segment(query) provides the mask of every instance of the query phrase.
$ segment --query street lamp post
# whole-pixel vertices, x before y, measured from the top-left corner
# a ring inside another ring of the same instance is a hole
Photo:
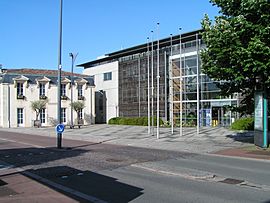
[[[62,48],[62,7],[63,3],[62,0],[60,0],[60,10],[59,27],[59,44],[58,61],[58,107],[57,111],[58,113],[57,118],[58,116],[58,124],[61,124],[61,70],[62,66],[61,62]],[[58,132],[57,133],[57,148],[62,148],[62,133]]]
[[[73,117],[73,91],[74,75],[73,71],[74,67],[74,63],[78,54],[79,53],[73,54],[75,53],[69,53],[69,57],[70,56],[72,60],[71,71],[71,123],[70,128],[74,128]]]

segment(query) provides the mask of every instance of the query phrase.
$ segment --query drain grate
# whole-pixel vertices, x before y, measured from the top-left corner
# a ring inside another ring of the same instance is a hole
[[[218,182],[229,184],[236,185],[244,182],[244,180],[233,179],[231,178],[227,178],[221,181]]]

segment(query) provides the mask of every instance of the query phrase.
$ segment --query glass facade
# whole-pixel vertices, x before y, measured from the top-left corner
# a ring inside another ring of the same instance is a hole
[[[154,66],[152,75],[152,63],[150,59],[151,58],[150,53],[143,53],[129,58],[125,57],[122,61],[120,58],[119,67],[119,115],[125,117],[136,117],[147,116],[148,108],[148,70],[149,68],[149,73],[150,87],[153,82],[153,88],[154,96],[153,94],[154,103],[153,101],[154,109],[156,109],[157,75],[156,65],[157,63],[157,57],[156,52],[152,54],[154,59],[153,66]],[[165,118],[165,101],[167,101],[165,86],[165,73],[168,66],[166,62],[167,54],[165,50],[160,51],[160,58],[159,56],[160,64],[159,68],[160,70],[159,74],[160,76],[160,116]],[[151,96],[151,88],[149,89]],[[149,61],[148,58],[148,54],[149,54]]]
[[[182,114],[182,122],[183,126],[195,126],[198,124],[201,126],[214,126],[221,125],[223,126],[230,125],[236,116],[229,111],[227,107],[230,105],[237,105],[237,98],[225,98],[220,95],[220,90],[214,81],[206,75],[201,72],[200,49],[205,48],[200,39],[196,39],[195,34],[192,40],[181,43],[181,51],[179,43],[172,46],[161,47],[159,54],[160,66],[160,98],[159,102],[160,106],[160,116],[165,120],[171,121],[176,125],[180,125],[180,114]],[[150,103],[153,96],[153,101],[154,116],[156,116],[157,106],[156,94],[157,92],[157,52],[156,50],[147,52],[147,51],[119,58],[119,116],[126,117],[136,117],[147,116],[148,110],[148,72],[149,70],[150,94]],[[169,115],[173,115],[173,120],[169,119]],[[152,82],[154,88],[152,97]],[[181,54],[181,65],[180,62],[180,52]]]
[[[170,57],[170,77],[171,83],[170,94],[172,95],[170,99],[174,125],[180,125],[180,118],[182,114],[182,126],[195,126],[199,124],[201,126],[229,126],[235,118],[237,114],[233,114],[229,111],[228,106],[237,106],[237,98],[233,98],[231,97],[227,98],[220,96],[220,90],[217,85],[218,82],[213,80],[201,72],[200,49],[200,39],[189,44],[189,46],[183,45],[180,56],[180,49],[178,55],[174,55]]]
[[[237,116],[230,111],[228,106],[237,106],[238,102],[238,98],[233,96],[227,98],[220,95],[220,90],[217,85],[218,82],[211,79],[201,71],[200,50],[206,48],[201,39],[200,31],[193,31],[195,32],[186,33],[180,36],[173,36],[170,38],[159,40],[159,51],[157,51],[157,41],[145,44],[114,53],[108,54],[108,58],[91,62],[86,64],[86,68],[101,65],[99,64],[109,63],[116,60],[118,61],[118,87],[119,94],[118,101],[119,117],[137,117],[148,116],[148,98],[150,101],[150,115],[157,116],[157,75],[159,75],[159,114],[164,121],[168,121],[174,125],[180,125],[181,123],[186,126],[223,126],[230,125]],[[108,73],[104,73],[104,80],[110,79]],[[159,58],[159,74],[157,72],[157,58]],[[102,107],[107,108],[103,104]],[[159,52],[159,57],[156,56]],[[179,120],[182,116],[182,121]]]

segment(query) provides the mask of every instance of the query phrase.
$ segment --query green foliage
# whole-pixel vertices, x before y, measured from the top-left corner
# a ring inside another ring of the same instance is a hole
[[[124,117],[113,117],[115,118],[111,118],[108,123],[110,124],[119,125],[132,125],[143,126],[147,126],[148,124],[148,118],[146,117],[136,117],[132,118]],[[157,122],[157,118],[155,117],[154,117],[154,122],[155,126]],[[160,125],[162,125],[164,124],[162,119],[159,120]],[[151,117],[150,122],[152,122],[152,118]]]
[[[70,104],[70,105],[76,112],[80,111],[80,110],[85,108],[85,106],[84,102],[78,101],[76,101]]]
[[[79,111],[85,108],[85,103],[81,101],[76,101],[74,102],[73,102],[69,105],[76,111],[77,115],[77,124],[81,124],[82,120],[79,119],[80,115],[79,117]]]
[[[46,106],[46,105],[48,101],[47,99],[43,100],[38,100],[31,102],[31,106],[32,110],[36,112],[36,120],[38,120],[38,116],[39,116],[41,110],[47,107]]]
[[[206,14],[202,22],[202,27],[204,31],[202,35],[207,48],[202,51],[201,55],[203,72],[215,80],[220,81],[227,81],[217,85],[222,89],[222,95],[228,96],[239,91],[244,98],[242,105],[239,110],[244,111],[250,115],[254,110],[254,103],[253,99],[255,85],[258,85],[258,79],[256,83],[256,78],[261,77],[260,83],[264,83],[269,93],[270,85],[270,79],[269,75],[270,69],[270,19],[270,2],[267,0],[239,0],[235,1],[221,0],[209,0],[212,4],[219,7],[221,15],[216,17],[214,24]]]
[[[231,129],[236,130],[254,130],[254,119],[249,117],[250,118],[242,118],[238,120],[236,120],[233,124],[232,122]]]

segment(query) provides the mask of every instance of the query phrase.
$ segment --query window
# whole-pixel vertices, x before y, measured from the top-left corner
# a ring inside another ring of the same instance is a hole
[[[61,108],[61,123],[65,123],[66,121],[66,108]]]
[[[18,108],[17,111],[17,123],[18,125],[23,124],[23,108]]]
[[[44,83],[40,83],[39,86],[39,95],[41,96],[45,96],[45,84]]]
[[[61,96],[66,96],[66,84],[61,84]]]
[[[17,84],[17,99],[24,99],[23,88],[23,83],[19,82]]]
[[[83,110],[81,108],[78,112],[78,115],[80,120],[83,119]]]
[[[41,109],[40,114],[40,121],[42,125],[43,123],[44,125],[46,116],[45,112],[45,108],[43,109]]]
[[[108,73],[104,73],[104,81],[112,80],[112,72],[106,72]]]
[[[78,97],[82,97],[83,95],[83,85],[78,85]]]

